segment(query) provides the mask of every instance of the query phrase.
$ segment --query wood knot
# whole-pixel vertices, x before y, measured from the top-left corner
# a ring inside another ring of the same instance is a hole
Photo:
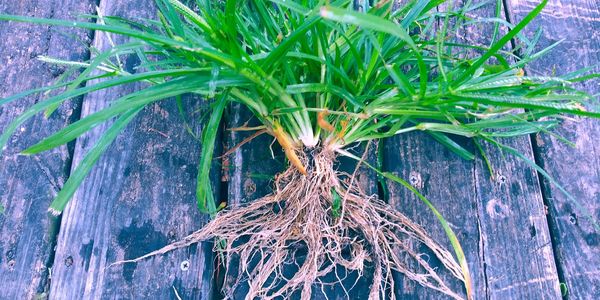
[[[246,196],[250,196],[255,193],[257,189],[256,185],[253,180],[248,178],[248,179],[245,180],[244,185],[244,192]]]
[[[489,216],[493,219],[500,218],[504,218],[508,216],[510,212],[509,207],[500,201],[502,200],[496,199],[491,199],[486,205],[486,211]]]
[[[67,267],[71,267],[73,264],[74,260],[72,256],[68,256],[64,261],[65,266]]]

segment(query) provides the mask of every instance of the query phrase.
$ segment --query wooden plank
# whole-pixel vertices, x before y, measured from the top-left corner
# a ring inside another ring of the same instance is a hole
[[[223,165],[228,185],[228,205],[232,207],[238,206],[266,195],[272,191],[272,179],[275,174],[284,170],[287,166],[283,152],[276,142],[271,146],[273,140],[272,136],[265,134],[240,147],[228,157],[224,159]],[[345,299],[349,297],[353,299],[364,299],[368,297],[370,282],[370,275],[366,269],[365,276],[356,283],[356,272],[349,273],[343,284],[348,291],[348,295],[340,285],[324,286],[325,294],[321,291],[321,287],[313,287],[313,299]],[[248,110],[235,103],[231,108],[228,124],[228,128],[259,125]],[[363,166],[358,170],[356,179],[360,186],[369,194],[377,194],[377,186],[375,173]],[[252,132],[228,131],[225,138],[226,148],[230,149],[252,135]],[[349,159],[340,159],[339,169],[349,173],[354,171],[356,163]],[[238,261],[233,261],[230,265],[230,272],[224,281],[224,286],[229,286],[235,282],[235,267]],[[248,287],[242,284],[236,289],[234,299],[245,297]],[[377,145],[373,144],[367,157],[369,162],[374,164],[376,157]],[[327,282],[334,282],[336,278],[333,273],[323,279]],[[362,147],[356,147],[352,152],[362,156]],[[339,271],[339,276],[344,278],[345,272]],[[293,273],[293,268],[287,271]],[[299,295],[295,294],[294,300]]]
[[[232,153],[223,159],[223,174],[227,177],[223,179],[228,183],[228,206],[235,207],[266,195],[272,191],[270,184],[275,174],[282,171],[287,167],[284,155],[280,148],[270,135],[266,134],[262,134],[244,145],[239,147]],[[224,141],[226,143],[224,147],[228,149],[232,149],[255,133],[252,131],[240,131],[230,130],[238,127],[247,126],[251,127],[260,125],[257,120],[253,118],[252,114],[248,109],[244,108],[238,103],[233,103],[229,110],[227,125]]]
[[[564,41],[549,54],[531,65],[526,71],[531,74],[565,74],[584,67],[597,65],[600,59],[600,2],[592,0],[551,0],[538,19],[526,30],[529,36],[534,33],[534,29],[541,26],[544,30],[539,43],[538,50],[564,38]],[[566,291],[569,299],[600,299],[600,233],[594,230],[592,224],[582,211],[553,185],[544,180],[543,184],[552,230],[553,240],[562,282],[566,283]],[[582,206],[586,212],[592,214],[596,220],[600,220],[600,149],[597,144],[600,139],[600,122],[596,120],[567,119],[556,132],[574,143],[576,147],[571,147],[549,135],[543,134],[536,137],[533,142],[537,147],[538,161],[549,174],[567,189]],[[519,21],[538,1],[508,1],[512,17]],[[576,86],[585,90],[592,95],[600,93],[600,79]],[[594,72],[599,73],[600,69],[596,66]],[[598,109],[596,96],[596,110]]]
[[[224,134],[224,149],[238,148],[229,155],[222,158],[222,167],[223,180],[227,185],[227,207],[233,209],[269,194],[272,190],[272,180],[275,174],[286,169],[286,164],[283,153],[280,148],[270,135],[263,134],[251,140],[247,140],[255,133],[251,131],[237,131],[232,129],[246,126],[251,127],[260,125],[258,121],[254,119],[250,111],[238,103],[233,103],[228,110],[228,116],[225,122],[227,128]],[[230,287],[237,282],[237,267],[240,261],[235,258],[227,264],[228,272],[223,281],[223,287]],[[247,284],[241,283],[234,292],[234,299],[243,298],[247,293],[249,288]],[[246,139],[246,144],[239,146]],[[222,269],[221,273],[226,271]]]
[[[71,158],[70,152],[66,146],[31,157],[19,156],[20,151],[78,117],[79,99],[60,107],[48,120],[41,116],[37,116],[20,128],[0,156],[0,211],[0,256],[0,281],[2,285],[2,299],[32,299],[46,296],[49,285],[48,269],[52,264],[52,255],[56,232],[57,220],[51,220],[46,213],[48,206],[67,176]],[[45,55],[65,59],[83,59],[90,55],[86,47],[91,41],[90,32],[79,30],[67,30],[31,24],[0,22],[0,99],[26,90],[47,85],[63,72],[61,68],[51,67],[37,60],[36,56]],[[47,1],[0,1],[0,13],[52,18],[75,19],[77,15],[71,12],[91,13],[94,1],[76,1],[68,0],[57,6]],[[32,96],[7,105],[0,106],[0,132],[17,116],[42,97]],[[79,37],[81,43],[60,34],[59,31]]]
[[[384,162],[386,169],[395,173],[409,182],[434,203],[456,233],[466,255],[472,278],[475,299],[535,299],[560,297],[559,287],[540,190],[535,172],[520,161],[486,145],[485,150],[493,164],[496,173],[494,181],[481,158],[471,161],[462,160],[424,133],[414,133],[395,137],[384,141]],[[450,244],[438,221],[425,205],[409,191],[392,183],[389,187],[391,201],[399,210],[427,229],[435,239],[451,249]],[[412,298],[439,298],[440,294],[407,281],[398,275],[397,296]],[[467,29],[461,37],[469,43],[488,43],[492,28],[481,25]],[[527,137],[504,141],[532,158],[532,149]],[[491,17],[495,15],[495,3],[470,12],[481,17]],[[450,277],[445,270],[439,269],[453,290],[463,290],[462,283]],[[440,265],[426,249],[417,249],[428,255],[431,263]],[[475,146],[467,141],[459,141],[475,154]]]
[[[117,139],[98,162],[65,210],[58,240],[50,294],[53,299],[99,299],[130,298],[175,299],[177,295],[185,299],[211,299],[213,289],[212,281],[214,265],[211,242],[202,243],[136,263],[109,267],[112,262],[135,258],[180,239],[201,227],[209,218],[198,211],[195,198],[196,175],[200,152],[199,142],[186,132],[175,101],[171,99],[147,107]],[[131,1],[101,1],[100,8],[103,14],[135,18],[152,16],[156,10],[153,6]],[[82,117],[107,106],[116,97],[140,88],[139,84],[94,93],[86,96],[82,110]],[[103,125],[77,140],[74,157],[74,166],[78,163],[107,126]],[[198,98],[187,98],[182,105],[192,114],[187,116],[195,133],[200,131],[200,117],[206,104]],[[93,45],[101,50],[110,47],[106,33],[97,33]],[[132,57],[122,57],[126,69],[131,73],[140,62]],[[117,44],[124,43],[123,38],[112,36]]]

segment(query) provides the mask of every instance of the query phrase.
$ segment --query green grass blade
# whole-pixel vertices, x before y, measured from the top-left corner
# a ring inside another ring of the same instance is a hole
[[[469,151],[460,145],[450,138],[445,134],[439,132],[431,131],[426,132],[436,140],[453,152],[462,158],[468,160],[472,160],[475,158],[474,154]]]
[[[161,44],[185,47],[189,46],[187,43],[179,41],[160,35],[137,30],[132,29],[124,26],[106,25],[95,23],[84,22],[53,19],[49,19],[10,15],[0,14],[0,21],[10,21],[31,23],[49,25],[68,27],[88,29],[114,33],[139,39],[148,42],[152,42]]]
[[[283,40],[264,60],[261,65],[265,68],[272,68],[278,65],[275,62],[282,61],[281,58],[285,56],[287,52],[293,50],[293,46],[295,46],[299,39],[305,38],[307,31],[317,24],[320,19],[316,15],[307,20],[288,37]]]
[[[49,211],[54,215],[59,215],[64,209],[68,202],[72,197],[84,179],[102,154],[114,140],[133,119],[142,108],[136,108],[125,113],[106,131],[85,156],[78,166],[76,168],[70,175],[67,181],[56,197],[50,205]]]
[[[183,77],[160,84],[155,85],[139,91],[127,95],[117,100],[109,107],[89,115],[84,118],[79,120],[60,130],[49,137],[23,151],[23,154],[34,154],[54,148],[73,140],[101,123],[135,107],[142,106],[164,99],[192,92],[197,92],[201,90],[208,90],[208,83],[210,79],[205,76],[196,75],[192,77]],[[219,79],[219,86],[238,83],[235,79],[230,81]]]
[[[206,32],[210,32],[212,30],[204,18],[203,18],[188,7],[179,1],[175,0],[167,0],[175,9],[189,21],[194,24],[195,24],[200,28]]]
[[[420,51],[413,40],[405,29],[401,27],[397,24],[377,16],[352,11],[335,7],[326,6],[321,8],[321,15],[323,18],[332,20],[343,23],[350,24],[389,34],[398,38],[407,44],[414,52],[413,54],[417,61],[420,74],[420,96],[424,97],[425,95],[428,77],[427,70]]]
[[[496,43],[485,53],[479,58],[465,71],[456,79],[452,85],[452,87],[456,87],[460,85],[464,80],[471,76],[491,57],[496,53],[507,43],[513,38],[539,14],[543,9],[546,5],[548,0],[544,0],[538,5],[528,14],[511,30]]]
[[[204,70],[202,69],[183,69],[181,70],[169,70],[136,74],[132,75],[104,81],[97,84],[68,91],[35,104],[30,107],[26,110],[8,125],[0,136],[0,149],[4,148],[10,137],[17,129],[21,125],[35,115],[66,100],[86,94],[95,91],[129,83],[137,82],[153,78],[162,78],[170,76],[182,76],[187,74],[191,74]]]
[[[217,134],[219,130],[220,122],[225,108],[228,102],[228,93],[223,93],[217,100],[212,110],[211,116],[206,126],[203,130],[202,137],[202,148],[198,171],[196,189],[196,196],[198,208],[203,212],[208,213],[212,216],[216,215],[217,209],[211,188],[210,175],[210,171],[212,163]]]

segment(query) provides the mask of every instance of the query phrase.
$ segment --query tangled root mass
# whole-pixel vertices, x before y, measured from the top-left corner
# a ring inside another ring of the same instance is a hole
[[[451,290],[424,257],[415,250],[414,243],[420,243],[428,247],[451,274],[461,281],[463,277],[461,269],[450,253],[429,237],[424,229],[375,196],[368,196],[350,181],[339,179],[348,175],[334,170],[334,154],[328,150],[300,157],[308,168],[308,176],[301,175],[293,166],[275,178],[275,192],[246,205],[222,212],[204,227],[180,241],[131,261],[137,261],[208,239],[217,238],[216,248],[229,263],[226,272],[237,272],[234,283],[225,287],[223,291],[230,299],[238,285],[245,281],[249,287],[246,299],[287,297],[299,290],[302,299],[311,299],[312,287],[325,284],[322,279],[342,266],[348,272],[356,271],[361,277],[367,263],[372,270],[373,276],[368,299],[394,298],[394,284],[391,274],[396,271],[426,287],[437,290],[455,299],[463,299],[460,295]],[[290,261],[295,261],[298,269],[293,275],[286,274],[283,269],[290,265]],[[303,256],[304,260],[297,260],[297,256]],[[236,260],[237,266],[230,265]]]

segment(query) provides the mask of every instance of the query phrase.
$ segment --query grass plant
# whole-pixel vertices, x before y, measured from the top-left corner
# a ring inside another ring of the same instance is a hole
[[[72,173],[49,209],[59,215],[97,160],[117,136],[144,107],[164,99],[191,93],[210,99],[211,113],[204,126],[196,192],[198,208],[214,217],[211,222],[182,241],[153,252],[151,256],[206,239],[218,238],[221,252],[229,259],[239,255],[238,280],[249,282],[249,298],[287,296],[299,290],[303,299],[310,299],[312,286],[338,267],[362,272],[367,263],[374,269],[370,298],[393,297],[392,272],[398,271],[421,284],[460,300],[462,291],[452,291],[432,266],[409,246],[409,240],[428,246],[452,275],[464,282],[467,298],[473,296],[466,259],[455,234],[431,202],[401,178],[373,167],[346,150],[357,143],[377,140],[412,131],[424,131],[465,160],[476,156],[455,140],[459,136],[492,143],[543,171],[521,154],[503,144],[501,139],[550,131],[566,115],[599,118],[600,113],[583,108],[592,96],[574,88],[574,83],[598,77],[587,69],[560,76],[528,76],[522,70],[528,63],[550,52],[556,43],[535,53],[535,39],[528,39],[520,33],[541,11],[548,1],[544,0],[517,24],[501,24],[493,20],[468,18],[466,13],[480,6],[470,4],[438,10],[445,0],[410,0],[397,7],[393,1],[307,0],[235,0],[219,1],[199,0],[187,5],[175,0],[157,0],[157,19],[124,19],[117,17],[87,15],[84,22],[1,15],[0,20],[36,23],[96,30],[129,37],[129,41],[94,55],[89,61],[76,62],[43,56],[40,60],[66,66],[74,78],[61,78],[51,85],[0,99],[0,106],[31,95],[57,92],[30,106],[9,124],[0,135],[0,148],[5,146],[16,129],[37,114],[51,115],[62,103],[88,93],[130,83],[144,83],[144,88],[113,100],[110,106],[77,120],[22,152],[31,155],[68,143],[105,121],[113,123]],[[266,131],[280,144],[291,166],[275,178],[273,193],[242,207],[222,210],[216,204],[208,179],[219,126],[226,106],[233,101],[244,104],[263,125],[254,129]],[[346,175],[332,167],[338,156],[349,156],[377,171],[379,175],[409,188],[435,212],[452,244],[454,256],[429,237],[425,230],[379,199],[366,194],[351,182],[339,179]],[[469,45],[454,38],[465,23],[496,22],[491,45]],[[282,267],[296,254],[294,244],[307,251],[305,259],[291,279],[283,276]],[[142,64],[133,74],[123,69],[119,60],[127,56],[137,56]],[[513,39],[524,45],[519,56],[505,47]],[[499,25],[508,26],[510,30],[502,36]],[[235,287],[224,292],[231,296]]]

